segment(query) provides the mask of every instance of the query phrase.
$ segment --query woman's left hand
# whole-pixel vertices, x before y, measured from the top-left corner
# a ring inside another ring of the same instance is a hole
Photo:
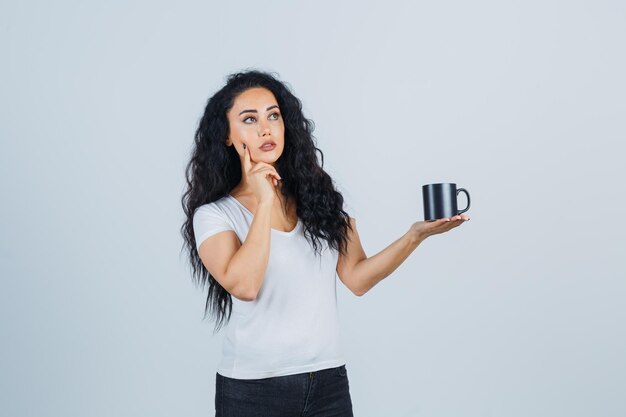
[[[430,236],[443,233],[459,226],[466,221],[471,219],[466,215],[462,214],[447,218],[439,219],[432,221],[419,221],[413,224],[409,232],[417,241],[422,241]]]

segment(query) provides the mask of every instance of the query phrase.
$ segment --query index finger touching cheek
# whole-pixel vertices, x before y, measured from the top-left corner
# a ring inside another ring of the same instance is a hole
[[[244,163],[244,167],[249,168],[250,164],[250,162],[249,147],[245,144],[247,143],[243,142],[243,151]]]

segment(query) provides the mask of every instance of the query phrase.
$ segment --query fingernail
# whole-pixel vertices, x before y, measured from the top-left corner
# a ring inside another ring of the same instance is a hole
[[[246,145],[244,142],[243,147],[244,151],[246,149]]]

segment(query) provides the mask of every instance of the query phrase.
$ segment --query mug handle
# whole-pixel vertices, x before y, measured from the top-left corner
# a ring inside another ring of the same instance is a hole
[[[470,196],[468,192],[464,188],[461,188],[457,189],[457,199],[458,197],[459,192],[464,192],[466,195],[468,202],[467,206],[466,208],[462,210],[457,212],[457,214],[461,214],[467,211],[470,207]]]

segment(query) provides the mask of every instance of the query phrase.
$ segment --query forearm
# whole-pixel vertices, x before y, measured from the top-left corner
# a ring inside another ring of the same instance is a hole
[[[240,248],[232,258],[228,268],[228,274],[237,277],[240,287],[239,289],[240,293],[247,294],[249,298],[255,298],[262,284],[267,268],[269,260],[269,256],[271,236],[271,219],[272,203],[258,203],[249,231]]]
[[[378,283],[392,273],[419,245],[424,240],[415,238],[411,233],[407,233],[384,249],[380,252],[357,263],[352,272],[352,283],[355,287],[357,294],[363,295]]]

